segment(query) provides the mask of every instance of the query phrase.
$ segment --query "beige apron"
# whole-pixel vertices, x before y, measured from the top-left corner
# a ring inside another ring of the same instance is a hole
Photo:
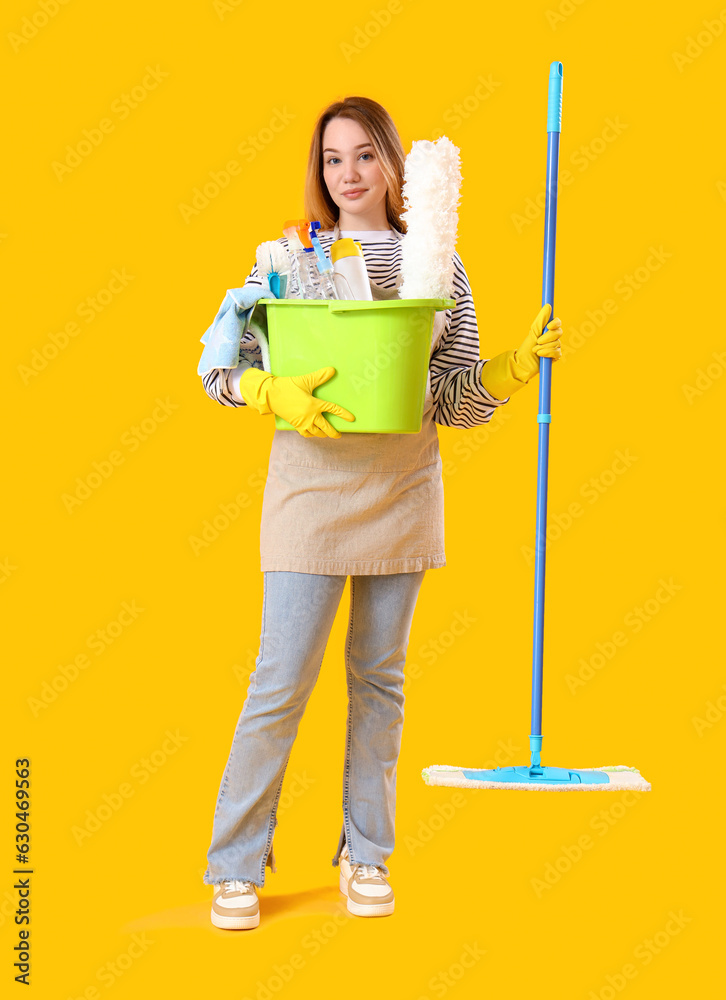
[[[418,571],[445,566],[444,537],[444,498],[437,430],[434,422],[429,376],[421,431],[417,434],[389,434],[343,433],[341,438],[304,438],[295,431],[274,430],[261,518],[261,570],[334,575],[374,575]],[[445,329],[445,312],[435,313],[431,352]]]

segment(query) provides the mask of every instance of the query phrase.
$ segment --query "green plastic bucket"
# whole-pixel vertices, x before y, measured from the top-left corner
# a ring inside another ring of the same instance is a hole
[[[314,390],[314,397],[337,403],[357,418],[352,422],[327,412],[326,419],[342,433],[418,433],[421,429],[435,312],[453,308],[454,299],[395,299],[380,301],[339,300],[260,299],[267,307],[268,343],[261,344],[264,356],[269,350],[269,370],[273,375],[290,376],[305,374],[326,366],[335,367],[336,374]],[[277,414],[274,425],[279,429],[295,429]]]

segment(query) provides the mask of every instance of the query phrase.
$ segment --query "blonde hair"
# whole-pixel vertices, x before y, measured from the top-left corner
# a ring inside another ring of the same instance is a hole
[[[323,137],[326,125],[335,118],[348,118],[358,123],[366,132],[373,146],[387,185],[385,204],[388,223],[394,229],[405,234],[407,229],[406,223],[400,217],[404,207],[401,191],[403,183],[405,155],[398,132],[389,114],[380,104],[366,97],[352,96],[332,103],[321,113],[315,125],[309,152],[304,197],[306,219],[320,221],[322,230],[332,230],[339,217],[339,209],[329,194],[324,178],[323,153]]]

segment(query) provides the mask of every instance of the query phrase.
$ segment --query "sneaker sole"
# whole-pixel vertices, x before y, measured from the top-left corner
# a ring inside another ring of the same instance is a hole
[[[248,917],[234,917],[221,915],[212,910],[211,917],[211,921],[217,928],[238,930],[247,929],[252,929],[258,926],[260,922],[260,913],[258,912]]]
[[[348,911],[354,915],[364,917],[386,916],[394,913],[395,900],[384,904],[360,904],[350,899],[348,895],[348,891],[347,881],[341,872],[339,880],[339,886],[340,890],[346,897]]]

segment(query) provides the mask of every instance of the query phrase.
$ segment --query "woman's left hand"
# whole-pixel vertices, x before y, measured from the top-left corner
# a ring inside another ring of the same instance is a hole
[[[527,382],[539,372],[539,357],[545,357],[558,361],[562,353],[561,347],[562,325],[560,318],[556,318],[546,326],[548,318],[551,314],[552,308],[550,304],[546,304],[541,309],[531,326],[528,334],[522,344],[515,352],[513,361],[515,366],[516,377],[521,381]]]
[[[562,326],[559,316],[545,327],[552,310],[551,304],[545,304],[531,325],[528,335],[517,350],[504,352],[482,366],[480,379],[482,385],[493,398],[503,400],[522,388],[539,372],[539,357],[547,357],[553,360],[558,360],[562,354],[561,344]]]

